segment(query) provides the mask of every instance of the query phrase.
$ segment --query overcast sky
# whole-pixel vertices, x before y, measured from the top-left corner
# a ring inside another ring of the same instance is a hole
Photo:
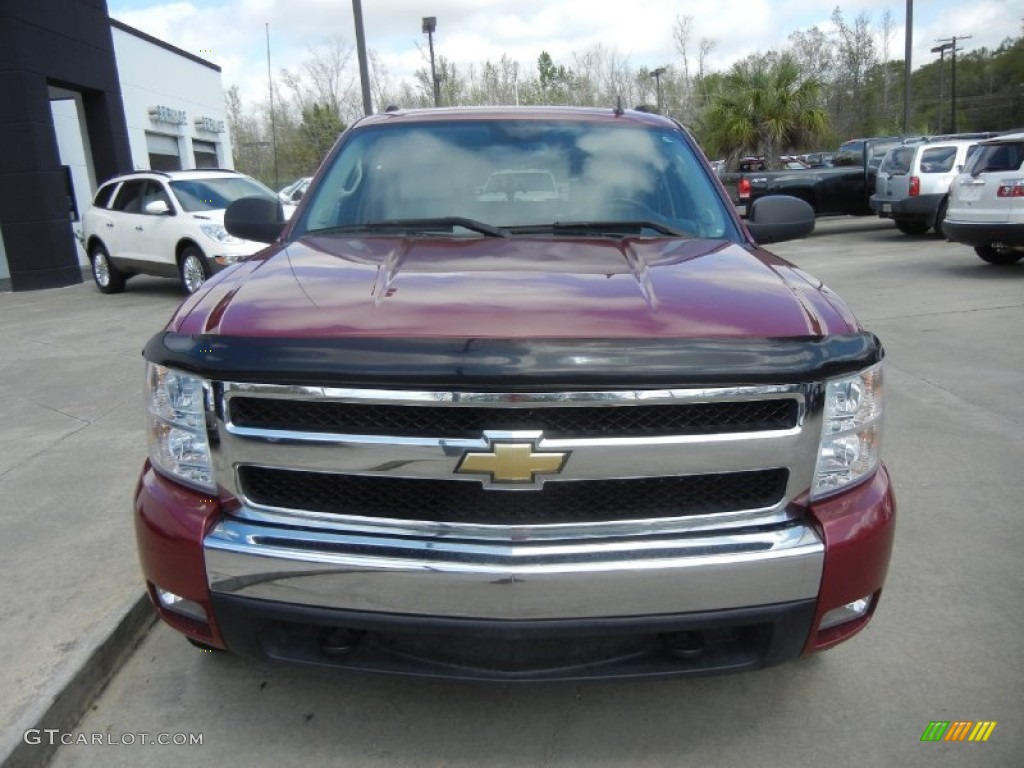
[[[414,71],[424,65],[426,36],[421,33],[422,16],[436,16],[435,50],[463,67],[507,54],[527,71],[535,72],[537,56],[546,49],[557,63],[571,64],[571,55],[599,43],[613,48],[637,68],[679,64],[672,33],[676,16],[693,15],[691,51],[702,36],[718,40],[709,67],[720,71],[751,52],[783,48],[791,31],[813,27],[829,28],[832,10],[838,3],[848,23],[865,10],[876,28],[888,8],[895,27],[890,44],[890,59],[903,59],[906,0],[647,0],[417,0],[362,0],[367,47],[379,54],[392,80],[411,79]],[[355,44],[352,0],[107,0],[111,17],[222,66],[224,86],[238,85],[245,100],[263,100],[266,93],[266,26],[269,22],[272,67],[276,77],[282,68],[298,70],[310,44],[336,34]],[[962,48],[996,47],[1004,38],[1021,36],[1024,5],[1018,0],[916,0],[914,7],[914,44],[912,61],[915,68],[935,58],[929,51],[939,38],[971,35]]]

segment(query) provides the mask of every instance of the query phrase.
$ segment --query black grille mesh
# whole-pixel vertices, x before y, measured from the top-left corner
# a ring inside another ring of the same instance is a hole
[[[632,436],[642,437],[695,434],[711,434],[790,429],[797,425],[798,402],[791,398],[727,402],[646,405],[516,408],[390,405],[298,400],[237,396],[230,399],[230,420],[237,426],[266,429],[411,437],[478,438],[484,430],[542,430],[547,438],[568,438]]]
[[[751,509],[772,506],[783,498],[789,471],[783,468],[696,476],[549,482],[541,490],[517,491],[487,490],[477,482],[348,475],[244,466],[238,470],[243,494],[255,504],[300,510],[378,518],[470,524],[523,525],[594,522],[672,517]]]

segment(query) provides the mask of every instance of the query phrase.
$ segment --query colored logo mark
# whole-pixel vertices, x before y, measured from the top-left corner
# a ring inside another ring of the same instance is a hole
[[[997,725],[997,721],[930,721],[920,739],[923,742],[952,741],[961,741],[983,742],[987,741]]]

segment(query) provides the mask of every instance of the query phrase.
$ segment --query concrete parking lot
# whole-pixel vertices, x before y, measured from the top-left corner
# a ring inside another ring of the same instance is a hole
[[[908,238],[878,219],[822,219],[814,236],[772,249],[828,283],[883,340],[888,352],[886,459],[895,480],[899,506],[896,550],[876,620],[859,637],[825,654],[751,674],[661,682],[528,686],[483,686],[389,678],[268,665],[222,654],[201,653],[165,627],[155,625],[69,736],[79,742],[58,750],[53,766],[281,765],[408,766],[813,766],[1021,766],[1024,752],[1024,666],[1022,601],[1024,406],[1024,263],[1005,269],[985,265],[967,248],[930,237]],[[140,592],[128,509],[131,489],[144,452],[140,422],[141,346],[180,298],[172,281],[139,281],[120,297],[101,296],[91,285],[36,294],[0,295],[5,328],[0,388],[8,438],[0,449],[0,485],[9,535],[0,540],[5,567],[1,683],[21,698],[3,704],[3,722],[20,726],[35,693],[30,681],[70,662],[68,649],[109,624]],[[921,743],[922,732],[934,720],[998,721],[987,743]],[[173,742],[201,739],[202,744],[151,745],[162,733]]]

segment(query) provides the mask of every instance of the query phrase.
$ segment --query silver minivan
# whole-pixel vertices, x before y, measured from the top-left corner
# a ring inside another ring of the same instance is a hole
[[[910,140],[901,146],[891,149],[883,160],[876,177],[875,192],[870,199],[870,206],[880,217],[894,220],[898,229],[908,235],[921,235],[933,227],[939,235],[943,235],[942,222],[945,217],[951,183],[977,149],[979,141],[987,135],[969,138],[953,138]]]

